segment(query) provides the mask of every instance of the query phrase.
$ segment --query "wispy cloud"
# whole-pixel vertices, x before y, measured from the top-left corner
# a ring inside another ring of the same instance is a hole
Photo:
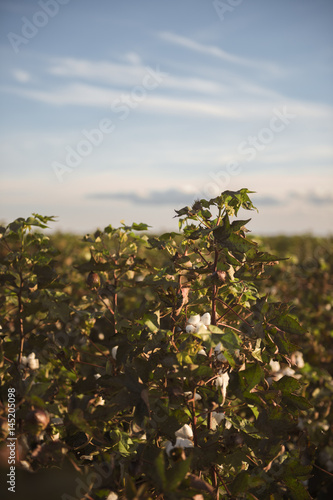
[[[225,51],[218,47],[213,45],[206,45],[195,41],[189,38],[169,32],[161,32],[157,35],[162,39],[168,42],[188,49],[199,53],[208,55],[233,64],[267,72],[274,76],[281,76],[285,71],[277,65],[267,61],[259,61],[254,59],[250,59],[238,56]]]
[[[92,81],[98,82],[100,84],[110,84],[116,87],[132,87],[139,84],[147,74],[147,65],[143,64],[137,54],[133,53],[125,54],[125,59],[126,63],[118,63],[106,61],[91,61],[82,59],[68,58],[60,58],[52,61],[50,67],[46,70],[50,74],[59,77]],[[172,75],[166,73],[163,79],[163,88],[185,90],[193,92],[216,93],[221,92],[225,87],[219,83],[211,80],[192,76],[188,77]]]
[[[272,114],[274,106],[280,105],[276,102],[262,100],[254,101],[245,95],[242,100],[233,101],[228,99],[207,97],[203,98],[196,98],[180,95],[175,97],[160,93],[157,95],[153,93],[147,93],[147,97],[139,103],[138,109],[154,113],[189,116],[206,116],[236,120],[257,119],[265,119]],[[16,86],[2,86],[0,90],[23,97],[52,105],[66,105],[90,107],[96,107],[106,109],[113,104],[124,102],[129,99],[135,99],[130,92],[107,88],[102,86],[74,83],[69,85],[57,86],[52,85],[49,89],[14,87]],[[331,119],[333,114],[332,108],[322,104],[285,99],[282,103],[287,106],[289,111],[300,117],[325,118]]]
[[[127,201],[134,204],[147,205],[171,205],[173,206],[179,204],[184,205],[194,202],[194,194],[184,192],[183,190],[175,189],[168,189],[163,191],[154,190],[150,191],[145,195],[134,192],[133,191],[129,192],[103,193],[104,192],[88,194],[86,198],[92,198],[98,200]]]
[[[153,190],[149,191],[145,194],[139,194],[133,191],[127,192],[99,192],[87,194],[87,198],[98,200],[126,201],[133,204],[146,205],[173,205],[171,206],[192,204],[198,196],[195,191],[188,192],[178,189],[167,189],[165,190]],[[333,206],[333,195],[326,193],[319,193],[314,191],[310,191],[301,193],[292,191],[287,191],[279,197],[269,194],[264,194],[259,196],[255,196],[255,203],[258,207],[269,206],[288,206],[296,202],[300,202],[307,205],[328,206]]]
[[[16,81],[20,83],[27,83],[31,81],[32,79],[30,73],[26,71],[20,69],[16,69],[14,70],[13,71],[13,76]]]

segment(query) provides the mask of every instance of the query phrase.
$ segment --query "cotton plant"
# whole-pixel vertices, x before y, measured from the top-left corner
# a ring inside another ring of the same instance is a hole
[[[224,373],[220,370],[215,382],[216,386],[216,388],[221,390],[222,396],[222,406],[225,402],[226,396],[228,384],[229,384],[229,376],[228,372],[224,372]]]
[[[269,364],[271,371],[271,376],[267,379],[270,386],[273,380],[276,382],[280,380],[283,376],[292,377],[298,379],[302,378],[300,373],[296,373],[295,369],[291,368],[290,366],[286,366],[282,367],[279,362],[272,359]],[[303,368],[305,363],[304,364],[303,354],[299,351],[297,351],[292,354],[292,359],[294,360],[294,364],[295,368]]]
[[[193,438],[193,432],[191,427],[187,424],[178,429],[175,433],[176,440],[174,445],[170,440],[165,443],[165,450],[168,456],[170,456],[172,451],[176,448],[182,448],[182,449],[195,447],[192,440]]]
[[[23,367],[27,367],[31,370],[38,370],[39,368],[39,360],[36,356],[34,352],[33,352],[27,356],[22,356],[21,360],[21,364]]]
[[[210,313],[206,312],[201,317],[199,314],[193,315],[188,318],[187,323],[185,327],[185,331],[188,333],[198,333],[202,335],[202,340],[207,340],[210,336],[204,332],[208,329],[207,328],[211,323],[211,317]]]
[[[215,347],[214,349],[214,353],[216,357],[217,361],[222,362],[220,363],[225,363],[227,362],[227,358],[224,356],[223,351],[223,347],[220,341]]]

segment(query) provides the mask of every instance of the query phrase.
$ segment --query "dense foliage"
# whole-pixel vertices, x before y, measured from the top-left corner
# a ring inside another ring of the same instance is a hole
[[[181,232],[150,236],[146,224],[105,228],[83,238],[59,235],[48,237],[41,231],[54,219],[35,214],[27,219],[20,218],[0,230],[0,308],[1,334],[0,355],[2,444],[0,459],[5,476],[8,465],[8,391],[16,390],[16,498],[27,498],[27,490],[37,499],[183,499],[187,498],[286,499],[329,498],[332,491],[333,453],[331,403],[333,394],[332,371],[332,241],[306,238],[307,245],[288,238],[261,240],[247,237],[246,220],[237,220],[238,212],[254,209],[246,188],[236,192],[226,191],[212,200],[197,200],[193,206],[176,210]],[[267,253],[270,245],[277,256]]]

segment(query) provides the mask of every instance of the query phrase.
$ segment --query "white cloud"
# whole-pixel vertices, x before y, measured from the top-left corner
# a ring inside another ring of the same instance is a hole
[[[141,59],[140,55],[135,52],[128,52],[127,54],[126,52],[124,59],[131,64],[136,65],[141,65]]]
[[[244,121],[248,119],[267,119],[267,117],[272,116],[273,110],[279,103],[268,101],[259,101],[255,102],[251,99],[246,99],[235,101],[220,99],[205,98],[172,97],[165,95],[155,95],[157,90],[146,91],[146,96],[139,102],[135,95],[135,89],[131,92],[120,92],[114,89],[91,85],[76,83],[46,90],[36,89],[24,89],[16,87],[2,87],[1,90],[31,99],[53,105],[73,105],[78,106],[108,108],[112,103],[120,105],[128,100],[135,103],[135,109],[157,113],[188,116],[207,116]],[[287,108],[289,112],[294,113],[296,117],[331,118],[333,114],[333,109],[325,105],[308,102],[294,101],[290,99],[282,102]]]
[[[233,64],[267,72],[275,76],[280,76],[285,72],[279,66],[266,61],[261,61],[240,57],[225,51],[218,47],[211,45],[206,45],[195,41],[183,36],[168,32],[160,32],[159,35],[160,38],[174,44],[202,54],[204,54],[212,56]]]
[[[79,59],[58,59],[51,63],[51,67],[46,71],[56,76],[70,78],[91,80],[96,81],[100,84],[111,84],[115,86],[133,87],[140,84],[147,74],[147,66],[141,63],[140,57],[134,53],[125,54],[125,60],[131,64],[124,64],[102,61],[97,62]],[[162,87],[181,90],[194,91],[206,93],[219,93],[227,88],[216,81],[195,77],[187,77],[165,74],[163,80]]]
[[[31,75],[26,71],[20,69],[17,69],[13,70],[13,75],[15,80],[21,83],[26,83],[31,81]]]

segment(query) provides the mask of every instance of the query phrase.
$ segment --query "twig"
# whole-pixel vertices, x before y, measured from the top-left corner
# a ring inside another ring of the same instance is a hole
[[[315,464],[312,465],[317,468],[323,472],[331,476],[333,476],[333,474],[322,468]]]
[[[239,315],[234,309],[221,299],[217,297],[216,299],[224,305],[236,315],[239,319],[250,327],[252,328],[252,325],[250,324]]]
[[[227,495],[231,497],[232,495],[225,482],[217,470],[216,469],[216,473],[218,477],[221,482],[227,493]]]

